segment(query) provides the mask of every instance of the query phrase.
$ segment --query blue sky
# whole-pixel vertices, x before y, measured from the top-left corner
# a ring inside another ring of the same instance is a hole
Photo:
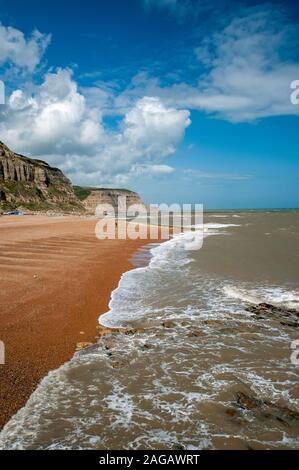
[[[119,0],[44,1],[42,9],[37,0],[11,2],[0,0],[0,77],[6,85],[6,105],[0,107],[0,138],[18,152],[42,158],[59,167],[76,183],[84,185],[128,187],[141,193],[147,202],[202,202],[206,208],[299,207],[298,148],[299,106],[290,103],[291,82],[299,79],[299,8],[291,2],[214,1],[212,6],[205,0]]]

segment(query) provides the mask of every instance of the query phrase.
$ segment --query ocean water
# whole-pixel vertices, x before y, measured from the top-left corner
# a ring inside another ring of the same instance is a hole
[[[262,302],[299,309],[298,270],[299,212],[250,211],[246,212],[209,213],[204,216],[204,242],[201,250],[186,250],[186,233],[160,244],[150,244],[140,250],[133,258],[135,269],[123,274],[118,287],[112,294],[108,312],[99,319],[104,326],[143,327],[137,334],[113,334],[102,339],[93,347],[75,354],[73,359],[45,377],[25,406],[9,421],[0,434],[0,448],[19,449],[255,449],[276,449],[299,448],[299,396],[299,366],[291,362],[291,342],[299,339],[299,329],[281,323],[279,318],[268,316],[260,318],[246,310],[250,305]],[[237,398],[243,393],[254,401],[243,407]],[[172,321],[167,329],[162,323]]]

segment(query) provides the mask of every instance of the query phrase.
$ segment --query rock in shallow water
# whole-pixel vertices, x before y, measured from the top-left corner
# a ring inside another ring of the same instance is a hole
[[[298,412],[287,407],[282,405],[258,398],[252,395],[240,391],[236,393],[236,405],[245,410],[249,410],[255,413],[257,418],[266,419],[274,419],[279,422],[285,426],[289,426],[299,422],[299,414]],[[233,416],[233,414],[228,412],[228,410],[226,411],[229,416]]]
[[[256,305],[252,305],[246,308],[246,311],[250,312],[255,314],[257,319],[262,319],[271,318],[275,320],[279,320],[282,325],[285,326],[295,327],[299,327],[299,312],[294,309],[284,307],[276,306],[266,303],[261,303]]]
[[[262,401],[260,401],[257,399],[242,392],[237,392],[236,396],[237,400],[237,404],[244,409],[252,409],[262,404]]]
[[[176,323],[171,320],[165,320],[162,324],[163,327],[166,328],[174,328],[176,325]]]

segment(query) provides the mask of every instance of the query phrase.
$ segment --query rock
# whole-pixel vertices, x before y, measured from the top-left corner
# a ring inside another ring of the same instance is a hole
[[[115,342],[110,338],[106,340],[104,344],[105,344],[105,349],[109,350],[113,348],[114,346],[115,348]]]
[[[210,326],[220,326],[224,323],[223,322],[222,320],[212,319],[210,320],[208,320],[204,321],[204,323]]]
[[[145,333],[145,329],[141,327],[139,327],[135,329],[136,331],[136,333],[140,333],[141,334]]]
[[[133,204],[138,204],[146,212],[146,207],[139,195],[137,193],[124,189],[119,190],[107,188],[103,189],[73,186],[70,181],[63,173],[60,169],[52,167],[42,160],[30,158],[24,156],[13,152],[4,143],[0,142],[0,209],[6,211],[17,208],[22,208],[33,211],[53,211],[53,213],[67,213],[71,212],[84,213],[89,212],[94,214],[96,207],[100,204],[108,204],[114,208],[118,208],[119,196],[123,196],[123,206],[128,208]]]
[[[146,211],[146,207],[140,196],[135,192],[129,190],[123,189],[119,189],[101,188],[101,189],[75,186],[74,188],[76,195],[81,199],[82,203],[86,210],[90,213],[95,214],[96,208],[100,205],[105,205],[114,208],[112,215],[115,215],[114,209],[118,209],[118,202],[126,201],[126,207],[120,207],[120,211],[127,209],[132,205],[138,204],[142,208]],[[117,199],[121,197],[124,199]]]
[[[255,398],[246,394],[242,392],[237,392],[236,396],[238,405],[244,409],[253,409],[259,406],[263,402],[261,402]]]
[[[179,443],[175,443],[173,447],[173,450],[180,450],[182,451],[186,449],[184,445]]]
[[[298,317],[299,313],[297,310],[278,306],[276,306],[266,303],[261,303],[256,305],[252,305],[246,308],[247,311],[254,313],[258,315],[261,314],[266,315],[264,314],[275,316],[291,317],[293,316]]]
[[[76,349],[77,350],[79,350],[77,351],[84,349],[93,345],[93,343],[89,342],[79,342],[78,344],[77,342]]]
[[[236,410],[232,408],[229,408],[225,410],[225,412],[228,416],[233,417],[237,415],[237,411]]]
[[[284,326],[288,326],[297,328],[299,327],[299,323],[297,322],[280,322],[280,324]]]
[[[122,360],[113,360],[115,361],[111,362],[111,366],[115,369],[119,369],[127,366],[129,364],[126,361]]]
[[[10,150],[7,146],[0,142],[0,206],[8,211],[12,208],[21,207],[28,208],[32,210],[45,210],[52,209],[60,211],[69,212],[77,211],[84,212],[84,208],[75,195],[71,182],[66,177],[59,169],[49,166],[46,162],[27,157],[17,154]]]
[[[142,347],[144,349],[148,349],[146,350],[150,349],[152,349],[155,347],[153,345],[149,343],[145,343]]]
[[[202,336],[205,334],[200,330],[190,330],[192,331],[188,332],[187,336],[190,337],[197,337]]]
[[[163,327],[166,328],[172,328],[176,327],[176,323],[171,320],[165,320],[162,324]]]
[[[114,329],[105,327],[101,325],[97,325],[97,328],[99,337],[103,337],[108,335],[117,334],[123,330],[121,329]]]
[[[145,329],[140,327],[138,328],[132,328],[124,329],[123,333],[126,335],[134,335],[140,333],[144,333]]]
[[[263,402],[267,408],[269,413],[272,417],[275,416],[277,420],[283,423],[288,425],[295,421],[299,421],[299,413],[296,411],[292,410],[287,407],[272,403],[268,401]]]
[[[237,392],[236,396],[237,400],[237,404],[243,409],[250,410],[260,415],[260,417],[268,419],[273,419],[279,422],[285,426],[289,426],[295,421],[299,421],[299,413],[286,407],[279,404],[270,402],[270,401],[257,398],[249,395],[242,392]]]
[[[268,317],[273,318],[271,319],[277,320],[284,326],[299,328],[299,323],[298,319],[299,317],[299,313],[297,310],[284,307],[275,306],[267,303],[261,303],[256,305],[252,305],[246,308],[246,310],[254,314],[256,319],[264,319]]]
[[[253,332],[240,332],[242,333],[238,333],[242,336],[248,339],[255,339],[257,336],[257,334]]]

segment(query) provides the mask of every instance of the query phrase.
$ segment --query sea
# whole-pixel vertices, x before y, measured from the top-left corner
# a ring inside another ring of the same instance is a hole
[[[299,347],[299,328],[278,315],[254,313],[249,307],[263,303],[299,312],[299,210],[243,210],[205,212],[204,216],[203,245],[199,250],[186,250],[186,233],[177,234],[167,241],[145,245],[132,257],[133,269],[123,274],[116,289],[112,293],[108,311],[98,319],[102,325],[115,328],[124,327],[128,333],[113,333],[99,340],[94,346],[76,353],[72,359],[47,375],[41,382],[24,407],[13,416],[0,433],[0,449],[299,449],[299,353],[297,361],[296,351]]]

